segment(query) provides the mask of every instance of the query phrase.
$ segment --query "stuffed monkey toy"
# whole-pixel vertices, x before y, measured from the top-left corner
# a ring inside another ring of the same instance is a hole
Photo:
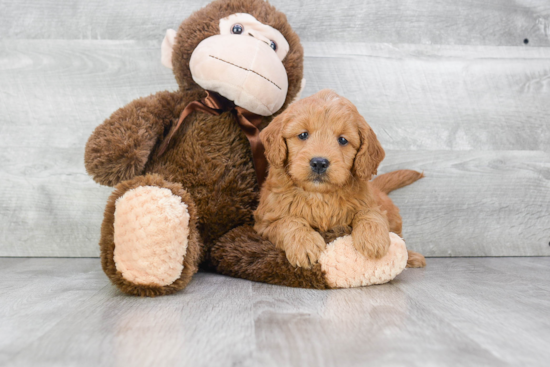
[[[162,63],[173,70],[180,90],[173,92],[166,91],[135,100],[115,112],[93,132],[86,145],[85,168],[97,183],[116,187],[107,202],[101,230],[100,246],[102,267],[112,282],[125,293],[143,296],[166,295],[185,288],[200,265],[224,274],[277,284],[320,289],[355,286],[386,282],[392,279],[406,266],[407,254],[403,241],[397,236],[392,237],[392,247],[385,257],[374,262],[357,256],[347,237],[328,236],[326,241],[335,241],[327,248],[325,258],[331,260],[308,269],[294,268],[286,261],[284,253],[256,235],[250,227],[259,196],[259,188],[266,175],[267,164],[258,133],[299,95],[303,82],[303,51],[299,38],[290,27],[285,15],[263,0],[216,0],[193,14],[181,24],[177,32],[169,29],[162,44]]]

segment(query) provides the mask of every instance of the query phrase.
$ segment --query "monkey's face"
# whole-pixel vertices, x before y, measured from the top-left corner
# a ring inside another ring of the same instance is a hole
[[[289,44],[282,34],[274,28],[260,22],[250,14],[242,13],[237,13],[219,20],[219,34],[208,37],[201,41],[192,53],[189,63],[192,79],[205,90],[215,91],[233,102],[237,105],[259,115],[266,116],[272,115],[282,107],[286,99],[288,88],[288,80],[283,61],[289,50]]]
[[[208,37],[199,44],[192,54],[190,62],[190,68],[192,76],[195,82],[205,89],[214,91],[235,102],[235,104],[263,116],[271,115],[281,108],[285,100],[288,88],[287,74],[282,62],[289,49],[288,43],[281,33],[275,29],[258,21],[250,14],[238,13],[220,20],[220,35]]]
[[[162,45],[162,63],[172,69],[180,90],[202,95],[204,90],[212,90],[235,102],[235,104],[257,114],[268,116],[276,116],[298,98],[304,85],[303,72],[303,48],[298,37],[288,22],[286,16],[265,0],[215,0],[198,10],[182,22],[177,31],[169,29]]]

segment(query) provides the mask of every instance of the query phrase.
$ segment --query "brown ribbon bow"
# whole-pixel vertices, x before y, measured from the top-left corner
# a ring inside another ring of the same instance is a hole
[[[166,150],[171,139],[180,127],[187,116],[193,112],[199,111],[213,115],[219,115],[224,112],[232,111],[235,115],[240,127],[248,139],[250,144],[253,157],[253,161],[255,169],[259,187],[261,187],[267,175],[267,162],[264,147],[259,137],[259,126],[262,121],[262,116],[253,113],[241,107],[237,106],[231,101],[215,92],[206,91],[207,95],[203,100],[190,102],[184,109],[180,115],[178,122],[171,130],[164,140],[159,149],[157,157],[161,156]]]

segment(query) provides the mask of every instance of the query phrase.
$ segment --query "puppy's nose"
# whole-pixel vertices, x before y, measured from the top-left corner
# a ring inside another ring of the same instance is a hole
[[[315,157],[310,160],[310,164],[312,171],[318,174],[320,174],[325,173],[330,163],[328,159],[320,157]]]

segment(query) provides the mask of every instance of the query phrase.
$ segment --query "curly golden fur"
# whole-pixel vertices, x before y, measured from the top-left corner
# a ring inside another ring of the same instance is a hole
[[[379,258],[385,255],[390,245],[389,233],[391,229],[401,235],[401,220],[397,208],[385,194],[370,182],[385,154],[375,134],[351,102],[330,90],[324,90],[290,106],[288,110],[276,118],[260,135],[266,149],[266,156],[271,166],[268,177],[261,191],[259,208],[255,211],[255,230],[285,252],[289,262],[293,265],[308,268],[315,264],[326,245],[321,233],[343,227],[350,228],[354,244],[358,251],[368,257]],[[324,168],[317,168],[318,162],[324,162]]]

